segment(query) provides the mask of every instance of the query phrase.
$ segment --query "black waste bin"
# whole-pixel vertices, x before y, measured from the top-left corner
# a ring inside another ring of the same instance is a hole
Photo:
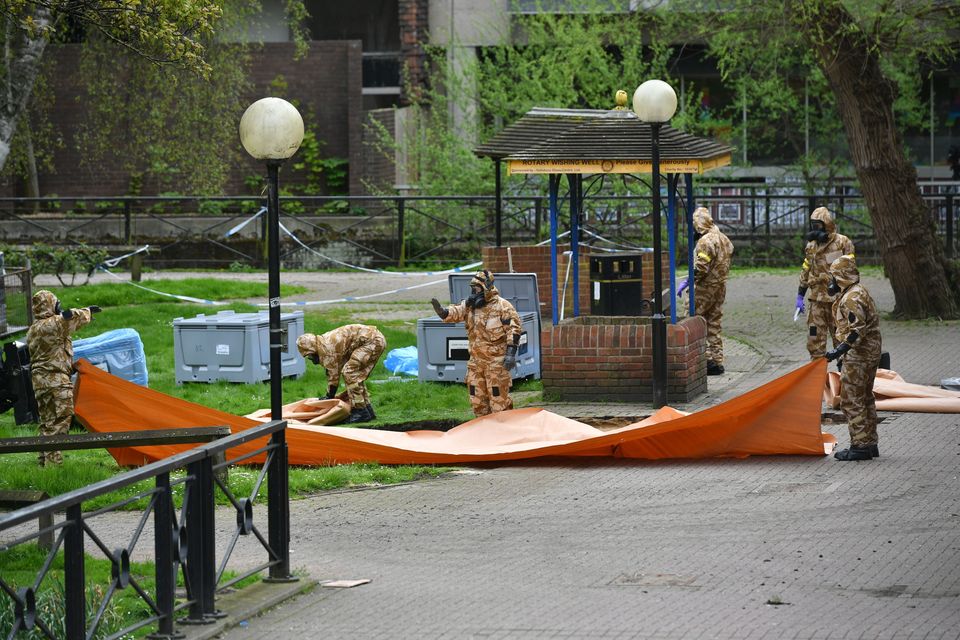
[[[13,341],[3,345],[2,356],[0,363],[0,412],[4,412],[13,407],[15,423],[20,425],[39,421],[39,413],[33,388],[30,370],[29,351],[26,344],[20,341]]]
[[[642,286],[642,254],[607,254],[590,257],[591,303],[591,314],[602,316],[638,316],[651,314],[651,302],[645,298]]]

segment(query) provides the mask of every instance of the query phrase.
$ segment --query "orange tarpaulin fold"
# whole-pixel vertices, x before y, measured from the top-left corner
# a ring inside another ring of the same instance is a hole
[[[449,464],[528,459],[550,456],[593,456],[647,459],[727,457],[780,454],[823,455],[830,452],[837,440],[820,430],[820,401],[826,375],[826,362],[821,358],[771,382],[717,406],[688,415],[666,406],[641,422],[607,432],[542,409],[525,408],[477,418],[445,432],[429,431],[392,432],[383,430],[316,426],[292,423],[286,429],[290,465],[315,465],[357,462],[377,462],[385,464]],[[162,428],[227,425],[236,433],[259,423],[182,400],[119,379],[82,360],[78,362],[77,417],[88,430],[102,432]],[[141,465],[189,449],[190,445],[136,447],[110,450],[120,465]],[[228,455],[235,458],[264,445],[265,440],[232,448]]]
[[[895,371],[879,368],[875,378],[873,390],[877,410],[904,412],[947,413],[960,413],[960,392],[942,389],[937,387],[908,383]],[[836,409],[840,407],[840,373],[829,371],[823,395],[823,399],[827,406]]]

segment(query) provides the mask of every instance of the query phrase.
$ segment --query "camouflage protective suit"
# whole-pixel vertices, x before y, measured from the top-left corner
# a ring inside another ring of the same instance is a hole
[[[92,315],[90,309],[73,309],[61,314],[58,298],[49,290],[39,290],[33,295],[32,302],[34,321],[28,329],[26,339],[30,357],[31,377],[40,417],[39,434],[45,435],[67,434],[74,414],[73,385],[71,381],[73,370],[73,347],[70,335],[91,321]],[[60,464],[63,459],[59,451],[40,452],[39,461],[42,466],[47,463]]]
[[[359,324],[349,324],[319,335],[305,333],[297,339],[297,347],[303,357],[314,361],[325,368],[329,388],[335,393],[342,375],[351,406],[355,410],[367,407],[370,403],[370,396],[365,383],[385,348],[386,342],[384,336],[376,327]]]
[[[695,309],[697,314],[705,318],[707,325],[707,346],[706,353],[708,362],[718,367],[724,363],[723,344],[721,334],[722,309],[726,294],[726,283],[734,250],[732,242],[719,229],[714,223],[708,210],[700,206],[693,214],[693,228],[700,236],[695,247],[694,277],[695,291]]]
[[[503,365],[508,345],[518,346],[522,331],[522,324],[518,313],[510,302],[500,297],[498,290],[493,284],[493,275],[486,271],[480,271],[470,281],[472,291],[482,291],[483,302],[479,304],[469,299],[446,308],[447,315],[441,319],[447,323],[464,322],[467,331],[469,356],[466,378],[472,408],[475,415],[480,416],[514,408],[509,392],[512,384],[512,376],[509,369]]]
[[[828,209],[820,206],[811,213],[810,220],[822,222],[826,233],[825,241],[810,240],[805,247],[805,255],[799,279],[798,297],[808,293],[807,324],[808,329],[807,348],[812,360],[824,356],[827,344],[827,336],[831,335],[834,347],[838,344],[832,310],[834,299],[827,291],[831,278],[829,271],[831,263],[841,256],[854,254],[854,244],[845,236],[837,232],[835,223]]]
[[[860,277],[853,255],[845,255],[835,260],[829,267],[829,272],[841,291],[832,308],[839,348],[829,355],[845,350],[843,345],[850,345],[842,354],[841,381],[841,408],[847,420],[852,447],[876,446],[878,442],[876,409],[873,386],[881,354],[881,335],[879,329],[879,317],[873,299],[860,282]]]

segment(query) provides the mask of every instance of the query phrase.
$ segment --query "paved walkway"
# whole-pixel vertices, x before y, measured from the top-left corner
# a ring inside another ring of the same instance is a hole
[[[843,464],[829,457],[759,457],[740,460],[658,461],[569,461],[481,466],[442,479],[377,489],[332,492],[292,503],[292,565],[319,580],[366,578],[372,582],[350,589],[317,588],[227,633],[229,640],[296,638],[635,638],[960,639],[960,415],[882,413],[880,460]],[[726,400],[806,362],[804,327],[791,321],[796,288],[793,277],[753,275],[731,278],[726,310],[727,374],[710,379],[710,392],[683,408],[693,409]],[[884,342],[895,368],[909,381],[928,384],[960,374],[960,323],[882,323]],[[383,289],[383,277],[319,273],[323,283],[306,298]],[[440,285],[400,295],[392,304],[364,305],[362,313],[425,315],[423,301],[446,290]],[[558,404],[549,407],[567,415],[646,415],[651,406]],[[883,312],[893,308],[893,296],[885,281],[866,279]],[[253,547],[237,556],[258,563],[263,553]],[[846,425],[826,425],[846,445]]]
[[[408,638],[960,638],[960,416],[882,413],[880,460],[843,464],[830,458],[762,457],[742,460],[557,462],[483,467],[445,479],[381,489],[331,493],[293,503],[292,564],[320,580],[370,578],[372,583],[350,589],[318,588],[228,633],[230,640],[309,637]],[[792,278],[758,275],[731,279],[727,308],[728,374],[710,380],[710,392],[692,405],[703,406],[734,396],[806,362],[803,328],[791,320],[795,286]],[[960,372],[960,326],[956,323],[883,323],[884,339],[896,369],[912,382],[932,383]],[[649,405],[553,405],[567,415],[649,413]],[[892,309],[893,297],[885,281],[867,280],[883,311]],[[845,425],[824,425],[846,443]]]

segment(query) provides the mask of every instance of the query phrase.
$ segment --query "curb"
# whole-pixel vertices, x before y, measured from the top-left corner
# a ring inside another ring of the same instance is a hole
[[[209,625],[197,626],[177,625],[177,631],[184,634],[185,640],[206,640],[218,637],[230,629],[234,628],[292,598],[314,589],[318,583],[315,579],[304,576],[293,582],[269,583],[262,581],[220,597],[216,601],[218,608],[226,615]]]

